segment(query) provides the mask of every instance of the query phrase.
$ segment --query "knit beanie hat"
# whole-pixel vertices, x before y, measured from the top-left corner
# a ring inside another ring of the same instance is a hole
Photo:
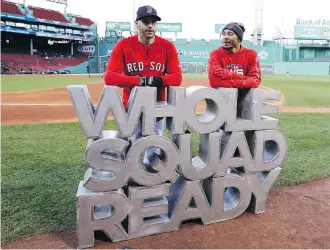
[[[230,23],[225,26],[224,27],[222,31],[226,29],[228,29],[234,32],[238,37],[241,42],[243,39],[243,35],[245,31],[245,28],[243,24],[235,22],[232,22]]]

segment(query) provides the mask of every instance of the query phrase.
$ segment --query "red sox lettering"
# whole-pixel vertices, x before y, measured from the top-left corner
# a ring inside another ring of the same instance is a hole
[[[154,70],[158,71],[165,72],[165,64],[158,63],[152,62],[150,64],[150,70],[154,71]]]
[[[128,73],[143,72],[147,68],[148,71],[154,71],[161,72],[165,72],[165,64],[163,63],[151,61],[149,64],[145,64],[144,62],[137,62],[127,63],[126,65],[126,69]]]

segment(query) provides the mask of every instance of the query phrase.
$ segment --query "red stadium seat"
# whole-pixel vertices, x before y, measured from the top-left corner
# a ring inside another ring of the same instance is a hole
[[[49,57],[49,61],[50,60],[54,61],[56,66],[63,68],[65,67],[74,66],[78,65],[82,63],[82,61],[76,58],[63,58],[53,57]]]
[[[37,18],[49,20],[62,22],[66,23],[70,23],[60,12],[52,10],[39,8],[35,7],[29,6],[28,7],[32,12],[33,10],[33,16]]]
[[[29,72],[31,68],[35,72],[39,72],[51,70],[58,70],[70,66],[75,66],[81,64],[82,60],[75,58],[65,58],[49,57],[47,60],[40,56],[36,55],[17,54],[1,53],[1,60],[9,66],[16,69],[16,71],[20,71],[22,69]],[[55,65],[50,62],[51,60]]]
[[[6,13],[18,15],[22,16],[26,16],[25,14],[21,12],[21,11],[15,3],[5,1],[1,1],[1,12]]]
[[[94,24],[94,22],[87,18],[82,17],[73,15],[71,16],[74,17],[76,19],[76,23],[78,23],[80,25],[90,26]]]
[[[63,14],[59,12],[54,10],[46,9],[30,6],[28,6],[28,10],[29,9],[33,12],[33,16],[37,18],[48,20],[57,21],[66,23],[70,23],[71,22],[67,20]],[[17,4],[14,3],[1,0],[1,12],[6,13],[8,13],[23,16],[27,16],[18,8]],[[94,22],[90,20],[91,19],[75,15],[71,15],[76,19],[77,24],[86,26],[90,26],[94,24]]]

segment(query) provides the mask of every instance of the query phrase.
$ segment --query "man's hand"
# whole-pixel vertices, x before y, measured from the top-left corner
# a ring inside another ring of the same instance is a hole
[[[214,73],[215,76],[220,78],[223,79],[228,79],[232,78],[233,74],[230,70],[221,68],[220,69],[216,69]]]
[[[161,87],[163,85],[163,81],[161,77],[157,76],[150,76],[146,77],[141,77],[140,80],[140,86],[155,87]]]

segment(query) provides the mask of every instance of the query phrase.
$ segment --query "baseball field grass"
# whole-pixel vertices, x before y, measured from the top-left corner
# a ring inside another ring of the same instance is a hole
[[[62,123],[60,124],[16,125],[2,126],[2,215],[2,241],[7,241],[26,235],[32,235],[75,227],[76,209],[75,196],[78,184],[87,169],[84,163],[84,151],[87,142],[79,123]],[[330,114],[305,114],[279,113],[272,116],[280,119],[280,130],[284,132],[288,143],[288,151],[287,158],[282,166],[282,171],[276,183],[276,187],[291,185],[330,176],[330,146],[329,142],[330,136]],[[193,133],[193,155],[197,155],[198,145],[198,135]],[[108,121],[104,129],[117,129],[114,121]]]
[[[262,81],[261,85],[265,87],[269,87],[273,89],[278,90],[285,96],[285,106],[292,107],[330,107],[330,99],[329,95],[330,91],[330,76],[279,76],[275,75],[271,76],[265,75],[262,77]],[[185,74],[185,78],[207,78],[207,75]]]
[[[27,75],[9,76],[3,75],[5,76],[1,76],[1,92],[19,92],[35,90],[54,88],[64,87],[69,85],[84,84],[90,84],[98,82],[103,82],[103,78],[89,78],[86,74],[86,76],[80,78],[67,76],[63,75]]]
[[[291,77],[283,76],[265,76],[263,79],[262,85],[275,89],[280,90],[285,97],[285,106],[294,107],[330,107],[330,76],[290,76]]]
[[[285,97],[285,106],[294,107],[330,107],[330,99],[329,95],[330,91],[330,76],[270,76],[264,75],[261,86],[269,87],[276,90],[280,90]],[[62,87],[75,84],[80,84],[103,83],[103,79],[99,77],[88,78],[88,75],[78,78],[62,75],[57,76],[53,75],[51,76],[1,76],[1,92],[17,92],[35,90]],[[184,78],[197,78],[206,79],[207,75],[184,74]]]

